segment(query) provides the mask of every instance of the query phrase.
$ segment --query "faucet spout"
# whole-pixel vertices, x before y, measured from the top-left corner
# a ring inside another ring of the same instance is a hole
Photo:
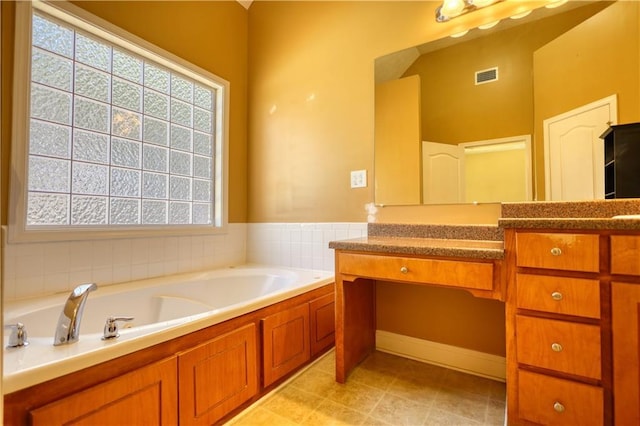
[[[79,332],[84,306],[88,297],[89,292],[98,289],[95,283],[80,284],[71,292],[59,317],[54,340],[54,346],[72,343],[77,341],[79,337]]]

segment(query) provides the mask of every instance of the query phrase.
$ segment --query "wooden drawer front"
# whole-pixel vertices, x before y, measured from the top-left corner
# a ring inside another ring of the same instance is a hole
[[[594,234],[567,234],[545,233],[523,233],[516,233],[516,244],[517,266],[526,267],[591,272],[599,272],[599,236]]]
[[[611,237],[611,272],[614,274],[640,275],[640,236],[620,236],[616,235]]]
[[[517,354],[518,362],[539,367],[595,379],[601,379],[601,335],[599,326],[574,323],[570,322],[529,317],[521,315],[516,315]]]
[[[546,276],[523,274],[516,274],[517,287],[516,294],[518,308],[593,318],[600,318],[600,286],[598,280]]]
[[[537,424],[546,425],[579,425],[584,426],[591,425],[595,426],[604,424],[604,401],[602,388],[520,370],[519,374],[518,394],[519,406],[518,411],[520,419],[527,420]]]
[[[339,273],[384,280],[401,281],[416,283],[425,283],[475,289],[493,290],[493,264],[480,262],[414,258],[388,256],[341,253],[339,257]]]

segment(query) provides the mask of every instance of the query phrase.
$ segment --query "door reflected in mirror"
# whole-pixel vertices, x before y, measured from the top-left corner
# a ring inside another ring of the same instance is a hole
[[[637,2],[590,2],[572,1],[557,9],[538,8],[522,21],[507,19],[488,30],[472,29],[466,36],[433,41],[376,59],[375,140],[375,203],[382,205],[400,205],[539,200],[551,199],[549,181],[555,178],[548,171],[557,169],[545,151],[545,122],[601,99],[613,96],[618,100],[607,121],[589,124],[583,133],[596,147],[603,142],[598,138],[609,124],[640,121],[640,88],[639,33],[640,7]],[[603,167],[596,158],[590,168]]]

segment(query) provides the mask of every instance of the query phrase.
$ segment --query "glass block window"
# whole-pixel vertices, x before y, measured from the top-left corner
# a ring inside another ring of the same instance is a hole
[[[34,9],[32,19],[29,133],[27,158],[26,227],[59,226],[78,226],[213,225],[215,210],[215,153],[217,115],[221,113],[216,103],[218,86],[190,76],[166,65]]]

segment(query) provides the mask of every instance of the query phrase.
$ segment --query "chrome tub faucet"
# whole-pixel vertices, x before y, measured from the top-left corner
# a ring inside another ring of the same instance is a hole
[[[72,343],[77,341],[79,337],[79,331],[84,308],[89,292],[98,289],[95,283],[80,284],[71,292],[59,317],[54,339],[54,346]]]

